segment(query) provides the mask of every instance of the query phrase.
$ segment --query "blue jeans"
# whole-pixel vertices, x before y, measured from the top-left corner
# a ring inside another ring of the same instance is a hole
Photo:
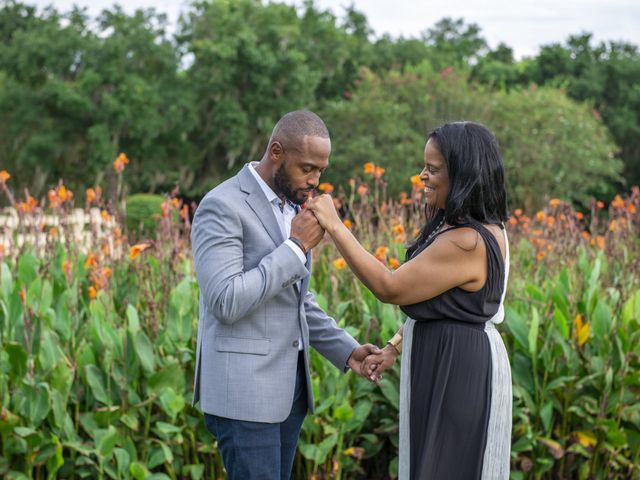
[[[308,408],[304,362],[304,352],[299,353],[295,390],[291,413],[283,423],[266,423],[235,420],[204,413],[206,427],[217,439],[229,480],[288,480],[290,477],[301,427]]]

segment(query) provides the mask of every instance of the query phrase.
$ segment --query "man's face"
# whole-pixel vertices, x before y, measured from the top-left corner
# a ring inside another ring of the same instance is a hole
[[[321,175],[327,167],[332,144],[328,138],[305,136],[300,143],[300,151],[294,150],[283,152],[281,163],[274,176],[274,183],[278,194],[282,194],[291,202],[300,205],[306,201],[310,192],[317,188]]]

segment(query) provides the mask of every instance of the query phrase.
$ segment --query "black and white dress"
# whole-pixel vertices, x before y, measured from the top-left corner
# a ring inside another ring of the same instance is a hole
[[[500,480],[509,478],[512,402],[511,375],[507,352],[495,325],[504,319],[503,303],[508,275],[509,251],[505,233],[506,261],[502,257],[498,242],[485,226],[475,222],[454,227],[472,227],[480,234],[486,245],[488,268],[487,282],[478,292],[468,292],[456,287],[426,301],[401,307],[408,317],[404,327],[403,354],[401,369],[400,446],[399,480],[473,480]],[[413,253],[413,257],[430,245],[440,232]]]

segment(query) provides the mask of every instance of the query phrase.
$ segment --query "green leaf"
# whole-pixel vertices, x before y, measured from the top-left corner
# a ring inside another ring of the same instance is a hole
[[[640,325],[640,290],[636,290],[626,302],[623,306],[622,311],[621,317],[622,323],[626,326],[632,321],[634,321]]]
[[[550,431],[553,410],[553,405],[551,401],[549,401],[542,407],[540,411],[540,416],[546,433]]]
[[[153,374],[155,367],[155,357],[152,344],[146,334],[142,331],[136,332],[135,341],[136,352],[139,360],[143,368],[148,375]]]
[[[20,284],[27,286],[32,284],[36,279],[38,275],[38,261],[36,257],[30,252],[24,252],[18,259],[18,277]]]
[[[51,407],[50,392],[48,384],[44,383],[40,383],[35,386],[24,384],[19,394],[18,407],[19,413],[28,420],[32,426],[37,428],[47,415]]]
[[[145,480],[150,474],[149,470],[142,464],[138,462],[131,462],[129,469],[131,474],[135,480]]]
[[[539,315],[537,308],[533,307],[532,310],[532,315],[531,324],[529,329],[528,340],[528,350],[531,358],[535,360],[537,355],[537,340],[538,336],[539,324],[540,320]]]
[[[608,337],[610,327],[612,318],[610,309],[604,302],[603,300],[599,300],[592,315],[592,327],[594,336],[600,339]]]
[[[99,455],[104,458],[109,458],[111,455],[118,441],[118,431],[114,427],[110,425],[108,429],[101,429],[96,431],[95,435],[95,439],[96,449]]]
[[[128,321],[128,328],[130,332],[135,335],[140,329],[140,323],[138,314],[136,309],[130,304],[127,307],[126,313]]]
[[[393,384],[387,375],[378,383],[381,389],[383,394],[395,408],[397,410],[399,410],[400,400],[398,385],[394,383]]]
[[[103,373],[101,371],[96,365],[87,365],[85,368],[85,373],[92,393],[96,400],[100,401],[101,403],[109,405],[111,404],[111,400],[106,391],[105,386]]]

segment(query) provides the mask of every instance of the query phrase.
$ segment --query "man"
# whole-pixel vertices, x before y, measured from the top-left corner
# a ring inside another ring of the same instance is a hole
[[[212,190],[204,197],[195,214],[192,231],[192,248],[201,295],[196,364],[194,403],[200,400],[207,427],[216,438],[230,480],[271,479],[288,479],[291,473],[298,437],[307,409],[313,410],[313,397],[309,374],[309,345],[313,347],[340,369],[350,368],[358,372],[366,355],[380,351],[372,345],[361,346],[318,306],[308,288],[311,266],[310,250],[322,239],[324,232],[311,212],[299,208],[318,185],[320,176],[327,166],[331,148],[329,134],[323,121],[311,111],[297,111],[286,114],[275,127],[260,163],[246,164],[238,174]]]

